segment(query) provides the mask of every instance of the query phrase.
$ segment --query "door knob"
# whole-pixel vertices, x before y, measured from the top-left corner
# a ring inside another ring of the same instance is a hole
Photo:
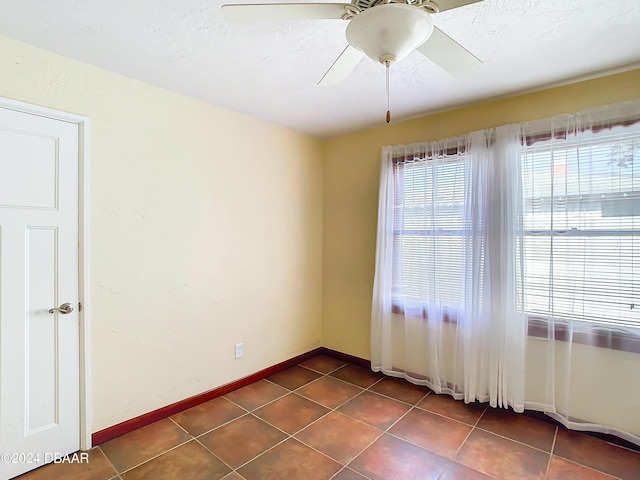
[[[51,308],[48,312],[51,314],[57,312],[61,314],[68,314],[72,312],[73,308],[72,304],[68,303],[63,303],[57,308]]]

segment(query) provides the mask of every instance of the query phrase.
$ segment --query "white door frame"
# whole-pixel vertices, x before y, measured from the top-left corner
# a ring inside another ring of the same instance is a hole
[[[85,450],[91,448],[91,368],[90,323],[89,252],[89,141],[89,118],[82,116],[0,97],[0,107],[21,112],[77,124],[79,136],[78,141],[78,188],[79,196],[78,200],[79,214],[78,222],[79,246],[79,284],[78,297],[82,307],[79,313],[79,361],[80,449]]]

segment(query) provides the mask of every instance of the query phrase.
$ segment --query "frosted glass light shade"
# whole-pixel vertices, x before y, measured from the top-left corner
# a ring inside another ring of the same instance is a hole
[[[422,9],[408,4],[395,4],[391,3],[368,8],[354,17],[347,26],[346,36],[349,43],[375,61],[381,61],[382,56],[391,55],[395,57],[395,61],[399,61],[425,42],[433,31],[433,22],[429,13]]]

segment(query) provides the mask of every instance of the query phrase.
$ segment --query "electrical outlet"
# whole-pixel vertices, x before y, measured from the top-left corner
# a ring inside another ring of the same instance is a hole
[[[235,345],[235,359],[243,357],[243,343],[238,343],[236,344]]]

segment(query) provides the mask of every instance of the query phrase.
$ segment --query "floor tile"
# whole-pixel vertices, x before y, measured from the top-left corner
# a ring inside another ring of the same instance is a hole
[[[453,458],[473,427],[420,409],[413,409],[389,430],[390,433],[430,450],[435,453],[449,458]]]
[[[200,444],[193,440],[161,455],[121,475],[123,480],[173,480],[178,479],[201,480],[216,480],[220,479],[229,473],[231,469]]]
[[[314,448],[336,460],[342,464],[346,464],[377,438],[382,432],[378,429],[336,412],[333,412],[294,436],[302,442]]]
[[[471,425],[475,424],[481,416],[487,407],[487,404],[476,402],[477,403],[466,404],[461,400],[455,400],[450,395],[431,393],[418,403],[418,407]]]
[[[285,439],[287,435],[252,415],[248,414],[197,438],[201,443],[234,469],[245,463]]]
[[[328,413],[329,409],[298,395],[291,393],[253,412],[257,416],[269,423],[290,434],[293,434]]]
[[[340,407],[338,411],[382,430],[385,430],[391,426],[411,408],[409,405],[397,401],[371,392],[366,391],[355,397]]]
[[[344,469],[340,471],[337,475],[330,480],[367,480],[365,477],[351,469],[345,467]]]
[[[383,375],[355,365],[348,364],[340,369],[333,371],[330,375],[363,388],[367,388],[374,384],[383,378]]]
[[[119,472],[127,470],[167,450],[187,441],[191,438],[186,432],[172,421],[166,418],[114,439],[100,445],[103,452]]]
[[[301,395],[325,406],[329,408],[335,408],[362,392],[362,389],[348,383],[327,376],[319,379],[297,390],[296,393]]]
[[[553,454],[625,480],[637,480],[640,476],[640,453],[625,449],[608,443],[603,440],[578,432],[572,431],[559,427]]]
[[[477,427],[515,440],[545,451],[550,452],[553,445],[556,427],[554,425],[519,414],[509,410],[500,408],[487,408],[477,425]]]
[[[226,394],[225,397],[244,408],[248,410],[253,410],[262,406],[286,394],[290,391],[265,380],[261,380]]]
[[[223,397],[219,397],[196,406],[182,412],[171,417],[172,419],[193,436],[197,436],[241,416],[247,412],[245,410]]]
[[[277,384],[290,390],[294,390],[322,376],[322,374],[313,371],[299,366],[294,366],[267,378],[268,380]]]
[[[426,387],[415,385],[403,379],[387,377],[370,387],[370,391],[382,394],[410,404],[414,405],[430,392]]]
[[[374,480],[436,480],[448,465],[449,461],[445,458],[387,434],[385,434],[348,465],[353,469]]]
[[[91,462],[82,464],[52,464],[23,475],[15,480],[200,480],[409,480],[413,479],[458,480],[640,480],[640,454],[585,434],[550,425],[543,421],[502,409],[493,409],[479,403],[468,405],[397,378],[381,377],[366,369],[325,356],[318,356],[275,375],[110,441],[90,451]]]
[[[17,477],[16,480],[66,480],[70,479],[79,480],[108,480],[114,477],[117,473],[98,446],[86,452],[78,452],[88,454],[87,463],[67,463],[49,464]]]
[[[548,476],[548,480],[611,480],[615,478],[600,472],[564,459],[560,457],[552,456],[549,468]],[[636,475],[640,478],[640,470]]]
[[[549,460],[549,454],[481,430],[474,429],[457,454],[455,460],[473,469],[502,480],[544,480]]]
[[[319,355],[301,363],[302,366],[312,369],[321,373],[327,374],[347,364],[346,362],[327,356],[323,355]]]
[[[340,464],[306,446],[294,439],[289,439],[243,466],[237,471],[248,480],[326,480],[342,468]]]
[[[448,467],[444,474],[440,478],[439,480],[492,480],[491,477],[465,466],[457,463],[453,461]]]

